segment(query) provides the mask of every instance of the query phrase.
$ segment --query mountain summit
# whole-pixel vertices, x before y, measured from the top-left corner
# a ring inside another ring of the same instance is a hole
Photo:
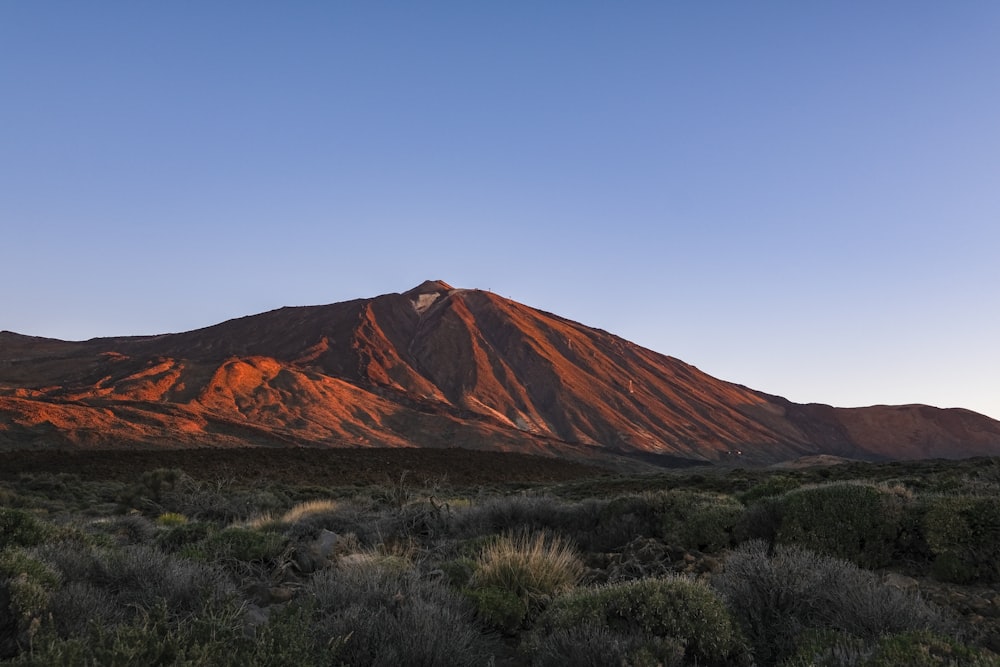
[[[480,290],[456,289],[443,281],[427,281],[405,292],[321,306],[283,308],[184,333],[71,342],[0,332],[0,448],[270,446],[460,447],[582,457],[616,456],[767,463],[819,453],[873,459],[950,458],[1000,454],[1000,423],[971,411],[914,405],[843,409],[817,404],[803,405],[711,377],[692,366],[604,332]]]

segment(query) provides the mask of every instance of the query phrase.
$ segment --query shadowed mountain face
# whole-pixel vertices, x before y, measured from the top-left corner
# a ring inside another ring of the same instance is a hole
[[[461,447],[580,457],[612,455],[764,463],[817,454],[867,458],[959,457],[1000,454],[1000,423],[970,411],[914,406],[839,409],[821,405],[802,405],[710,377],[693,367],[614,336],[482,291],[458,289],[430,280],[407,292],[323,306],[285,308],[186,333],[67,342],[0,332],[0,449],[72,447],[318,446]]]

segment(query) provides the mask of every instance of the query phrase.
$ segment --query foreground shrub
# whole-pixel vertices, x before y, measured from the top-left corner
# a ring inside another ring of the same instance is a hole
[[[670,544],[690,549],[713,552],[729,546],[733,539],[733,531],[744,511],[743,505],[730,496],[684,489],[669,490],[617,497],[601,511],[599,526],[602,545],[605,549],[616,549],[638,537],[654,537],[662,539]]]
[[[557,631],[569,632],[569,636],[575,636],[573,628],[602,628],[611,634],[609,644],[602,650],[610,654],[620,650],[626,652],[630,664],[644,656],[674,662],[678,648],[688,660],[712,664],[724,664],[727,660],[736,659],[740,645],[738,632],[723,601],[711,588],[700,582],[679,577],[644,579],[595,587],[579,588],[553,600],[539,618],[527,642],[528,647],[533,649],[545,645],[545,637]]]
[[[112,536],[121,544],[138,544],[150,542],[156,534],[156,528],[154,523],[144,516],[135,514],[115,518],[100,525],[106,533]]]
[[[669,543],[687,548],[702,551],[714,552],[729,546],[732,541],[734,529],[745,511],[743,505],[735,499],[727,495],[681,490],[673,490],[661,494],[662,503],[661,512],[661,530],[663,539]]]
[[[966,646],[952,638],[925,631],[900,633],[867,640],[836,631],[811,631],[803,634],[794,655],[782,663],[782,667],[1000,667],[1000,658],[980,650]]]
[[[230,527],[215,533],[211,534],[202,542],[187,547],[181,552],[208,562],[219,563],[231,569],[241,570],[243,565],[255,565],[267,567],[275,564],[286,550],[287,539],[278,534],[239,527]]]
[[[781,523],[777,533],[778,541],[785,544],[793,544],[834,557],[848,560],[863,567],[884,567],[892,562],[897,540],[903,522],[906,499],[901,490],[871,484],[850,482],[838,482],[793,490],[781,497]]]
[[[491,645],[473,622],[473,612],[467,601],[441,581],[424,579],[412,568],[405,569],[395,565],[387,566],[378,560],[367,560],[355,565],[322,571],[311,580],[305,591],[315,606],[311,627],[314,639],[321,646],[333,644],[338,647],[334,664],[395,667],[399,665],[453,666],[490,664]]]
[[[604,551],[612,550],[622,546],[639,537],[659,537],[663,528],[661,520],[662,504],[660,496],[654,493],[644,493],[615,497],[600,512],[597,530],[597,538],[592,546],[595,550]]]
[[[126,546],[112,549],[86,548],[74,543],[59,542],[39,546],[32,550],[33,557],[53,568],[65,584],[53,594],[48,610],[58,631],[63,634],[80,633],[91,621],[109,628],[133,620],[137,615],[163,604],[173,618],[184,618],[231,596],[234,590],[227,576],[216,565],[197,562],[172,556],[147,545]]]
[[[713,578],[712,583],[722,594],[749,641],[758,663],[774,664],[792,655],[803,632],[812,629],[840,631],[863,639],[875,638],[883,634],[922,630],[945,630],[948,626],[939,614],[916,594],[883,585],[875,574],[845,561],[821,555],[796,547],[777,546],[772,555],[764,541],[755,540],[742,545],[729,556],[723,572]]]
[[[18,509],[0,508],[0,550],[10,546],[34,546],[45,540],[52,532],[52,528],[37,519],[27,511]]]
[[[212,525],[206,522],[194,521],[186,521],[174,525],[159,533],[155,539],[155,544],[164,551],[170,553],[176,552],[187,546],[205,539],[212,531]]]
[[[679,667],[684,664],[684,645],[676,639],[644,636],[641,632],[613,631],[602,625],[586,624],[581,626],[553,630],[540,645],[534,646],[531,651],[531,664],[536,667],[563,667],[570,664],[576,667],[604,667],[621,665],[631,667]]]
[[[0,659],[16,654],[19,649],[29,645],[40,626],[44,613],[50,606],[52,593],[60,583],[59,575],[53,568],[35,558],[22,548],[10,548],[0,552]]]
[[[42,635],[31,648],[11,663],[47,667],[72,667],[98,665],[110,667],[188,665],[214,665],[222,667],[251,665],[253,652],[242,632],[242,614],[237,607],[212,609],[180,621],[171,617],[163,603],[150,610],[144,610],[130,623],[108,627],[95,623],[90,624],[85,636],[61,638]]]
[[[941,580],[960,583],[994,583],[1000,580],[1000,498],[993,496],[935,496],[925,500],[927,510],[924,516],[924,536],[934,555],[933,568],[935,576]]]
[[[195,519],[227,522],[240,521],[287,505],[287,500],[266,489],[245,489],[236,487],[232,480],[218,480],[214,482],[205,482],[194,479],[179,469],[157,469],[143,474],[138,482],[132,485],[119,495],[118,501],[120,510],[138,510],[152,517],[172,513]]]

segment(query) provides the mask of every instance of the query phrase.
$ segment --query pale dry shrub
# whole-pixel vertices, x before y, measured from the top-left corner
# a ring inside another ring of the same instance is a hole
[[[726,560],[724,571],[712,578],[712,585],[720,592],[743,629],[759,664],[774,664],[789,656],[795,649],[803,632],[810,630],[834,630],[862,638],[874,638],[886,634],[920,630],[949,631],[949,622],[916,593],[901,590],[884,585],[875,573],[859,568],[848,561],[817,554],[795,546],[777,546],[771,552],[765,541],[753,540],[740,546]]]
[[[169,528],[187,524],[189,519],[184,515],[176,512],[165,512],[156,517],[156,524],[159,526]]]
[[[476,561],[476,569],[470,584],[475,588],[495,588],[514,594],[530,604],[572,589],[580,579],[585,569],[574,548],[562,538],[544,533],[532,534],[522,532],[504,534],[484,547]]]
[[[328,499],[316,499],[297,504],[282,515],[280,519],[281,523],[286,524],[295,524],[305,519],[313,518],[317,515],[329,514],[337,512],[340,508],[340,504],[336,500]]]
[[[273,512],[265,512],[252,517],[244,521],[236,522],[232,525],[236,527],[249,528],[255,530],[272,530],[277,531],[303,523],[311,524],[337,512],[340,508],[340,503],[334,500],[326,499],[307,501],[297,504],[279,516]]]
[[[252,517],[244,521],[238,521],[230,524],[229,528],[241,528],[259,531],[276,531],[281,529],[282,525],[280,519],[276,518],[271,512],[266,512]]]
[[[337,643],[336,663],[363,666],[386,666],[409,665],[430,667],[475,666],[491,664],[492,645],[475,624],[471,607],[466,600],[440,580],[424,578],[414,569],[388,563],[383,559],[374,559],[349,566],[324,570],[310,580],[305,590],[307,597],[316,605],[312,631],[314,640],[325,643]]]

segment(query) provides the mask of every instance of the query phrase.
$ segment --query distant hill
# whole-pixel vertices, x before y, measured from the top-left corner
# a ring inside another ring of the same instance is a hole
[[[648,350],[618,337],[480,290],[455,289],[441,281],[428,281],[406,292],[321,306],[284,308],[185,333],[69,342],[0,332],[0,449],[294,446],[335,447],[457,447],[583,458],[622,456],[669,463],[700,462],[771,463],[819,454],[858,459],[956,458],[1000,454],[1000,422],[970,411],[914,405],[843,409],[817,404],[803,405],[712,377],[679,360]]]

